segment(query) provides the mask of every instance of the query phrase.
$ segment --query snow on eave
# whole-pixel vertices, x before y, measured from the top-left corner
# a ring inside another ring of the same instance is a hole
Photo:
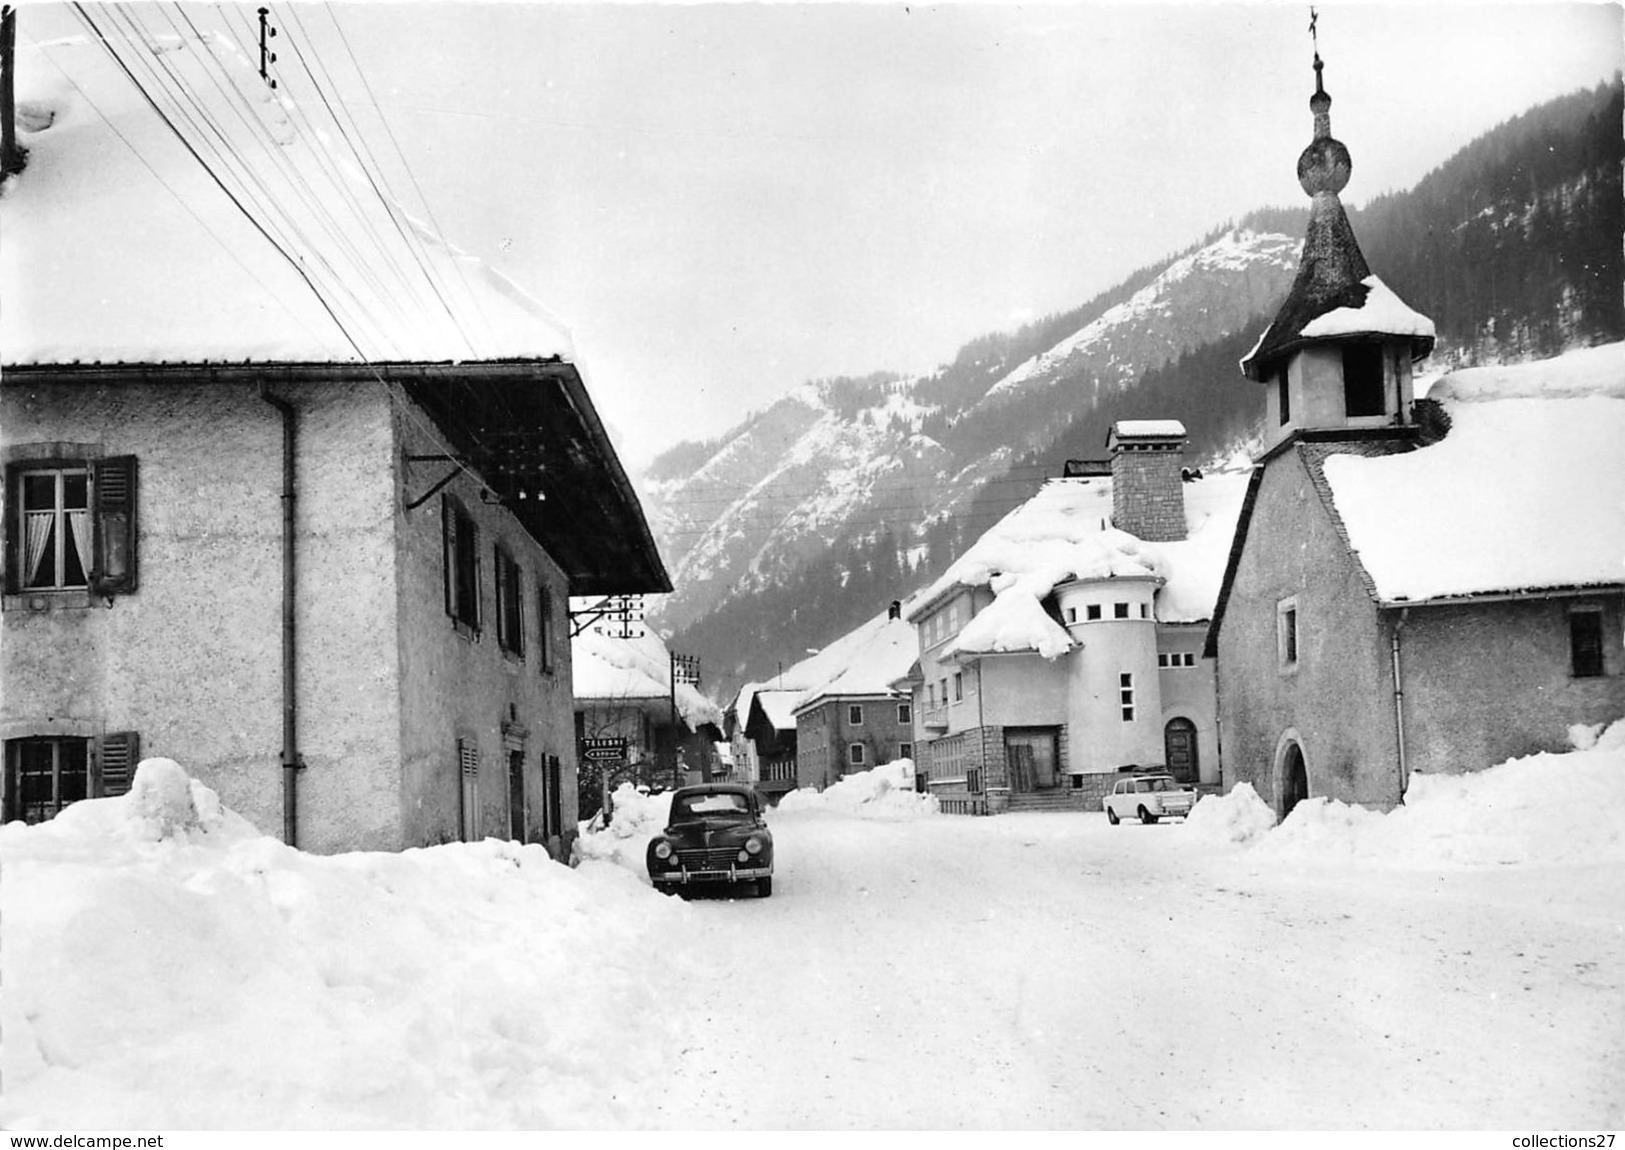
[[[1405,610],[1413,607],[1458,606],[1488,603],[1582,597],[1600,594],[1614,594],[1625,593],[1625,582],[1594,582],[1526,588],[1512,588],[1460,594],[1445,594],[1424,598],[1409,599],[1399,598],[1379,600],[1378,605],[1387,610]]]
[[[1361,281],[1369,290],[1364,302],[1359,308],[1341,307],[1327,312],[1306,323],[1299,334],[1301,338],[1314,339],[1376,334],[1433,340],[1436,334],[1434,322],[1410,308],[1374,274]]]

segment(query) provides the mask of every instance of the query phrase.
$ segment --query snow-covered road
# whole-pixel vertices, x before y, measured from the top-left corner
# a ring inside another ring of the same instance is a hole
[[[561,867],[539,846],[489,840],[388,853],[306,855],[256,831],[170,760],[144,761],[127,796],[78,802],[47,824],[1,826],[0,1125],[12,1130],[119,1129],[967,1128],[1604,1129],[1625,1126],[1625,722],[1590,750],[1520,759],[1474,775],[1413,779],[1404,808],[1385,814],[1307,799],[1281,824],[1247,786],[1200,802],[1187,823],[1109,827],[1100,813],[950,817],[907,789],[913,766],[898,763],[786,798],[772,816],[778,867],[772,899],[668,898],[650,889],[642,858],[670,799],[621,789],[610,826],[582,836],[580,866]]]
[[[661,1125],[714,1127],[1545,1128],[1620,1124],[1625,1093],[1625,936],[1620,927],[1625,881],[1591,867],[1576,868],[1572,885],[1543,870],[1404,872],[1269,866],[1192,841],[1181,824],[1109,828],[1101,815],[1041,814],[879,821],[820,812],[775,813],[779,874],[771,900],[694,898],[672,951],[704,956],[700,981],[674,992],[691,1005],[680,1048],[671,1051],[671,1082],[651,1116]]]

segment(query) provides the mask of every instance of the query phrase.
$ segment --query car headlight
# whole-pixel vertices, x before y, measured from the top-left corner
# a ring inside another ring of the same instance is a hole
[[[673,852],[671,844],[665,841],[658,841],[654,847],[654,852],[655,857],[663,860],[670,858]]]
[[[745,850],[751,855],[757,855],[761,853],[764,848],[763,842],[758,838],[753,837],[748,839],[745,845]]]

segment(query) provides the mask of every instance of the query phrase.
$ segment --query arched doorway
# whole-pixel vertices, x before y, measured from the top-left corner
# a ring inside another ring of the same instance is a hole
[[[1291,742],[1282,761],[1280,812],[1280,818],[1284,820],[1299,802],[1309,797],[1306,767],[1301,748],[1296,742]]]
[[[1165,727],[1165,762],[1170,772],[1178,781],[1193,784],[1199,781],[1199,755],[1196,726],[1190,719],[1180,717],[1170,720]]]

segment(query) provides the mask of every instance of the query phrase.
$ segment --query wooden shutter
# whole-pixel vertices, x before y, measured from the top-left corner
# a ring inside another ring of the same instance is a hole
[[[547,824],[543,832],[549,836],[561,833],[563,824],[561,787],[562,781],[560,759],[555,755],[547,755],[547,768],[545,784],[546,788],[546,804]]]
[[[126,794],[130,789],[136,767],[140,760],[139,749],[139,736],[137,732],[128,731],[104,735],[101,740],[99,758],[100,787],[92,794],[97,797],[106,797]]]
[[[89,582],[91,591],[99,596],[133,592],[137,585],[137,465],[135,456],[118,456],[92,462],[94,554]]]
[[[454,618],[457,614],[456,590],[457,540],[457,509],[450,496],[443,495],[441,505],[443,528],[445,612]]]

